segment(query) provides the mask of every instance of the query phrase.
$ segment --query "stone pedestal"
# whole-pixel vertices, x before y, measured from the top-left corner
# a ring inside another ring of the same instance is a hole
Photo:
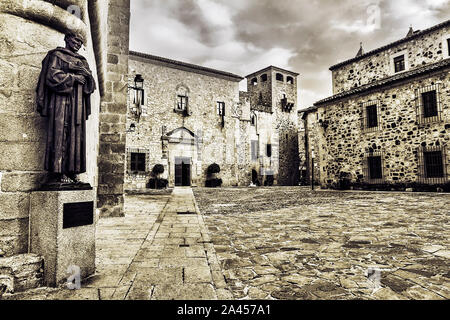
[[[95,204],[95,192],[91,190],[53,191],[39,191],[31,193],[30,212],[30,251],[44,257],[44,282],[46,286],[56,286],[65,281],[75,272],[68,272],[69,267],[76,266],[80,267],[81,279],[85,278],[95,272],[95,229],[96,221],[94,212]]]

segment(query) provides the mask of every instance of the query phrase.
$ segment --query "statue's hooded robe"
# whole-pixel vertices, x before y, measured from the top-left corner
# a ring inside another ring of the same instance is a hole
[[[75,68],[80,66],[90,71],[88,63],[84,57],[65,48],[59,47],[53,50],[49,51],[42,63],[42,69],[39,79],[37,90],[37,111],[44,117],[48,117],[48,130],[45,158],[45,170],[56,173],[69,173],[78,174],[86,171],[86,121],[91,112],[90,96],[96,89],[95,82],[92,76],[85,76],[86,82],[83,86],[74,80]]]

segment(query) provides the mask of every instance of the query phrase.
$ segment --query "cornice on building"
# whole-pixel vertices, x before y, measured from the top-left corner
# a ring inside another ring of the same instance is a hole
[[[313,104],[315,107],[335,101],[344,98],[357,94],[365,93],[370,90],[387,86],[400,81],[412,78],[421,76],[441,69],[450,68],[450,58],[447,58],[436,63],[423,66],[423,67],[414,69],[409,71],[394,75],[362,86],[351,89],[321,100]],[[308,112],[316,108],[307,108]]]

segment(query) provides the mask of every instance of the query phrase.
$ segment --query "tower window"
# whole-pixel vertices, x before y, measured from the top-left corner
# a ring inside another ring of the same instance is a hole
[[[289,84],[294,84],[294,80],[293,77],[288,76],[286,79],[286,82]]]
[[[435,90],[431,91],[422,93],[423,109],[423,114],[425,118],[432,117],[434,117],[438,115],[437,101],[436,91]]]
[[[276,73],[276,80],[279,81],[284,82],[284,76],[280,73]]]
[[[267,75],[268,74],[263,74],[261,77],[261,81],[264,82],[266,82],[268,78]]]
[[[266,147],[266,151],[267,157],[268,157],[270,158],[272,154],[272,149],[271,144],[267,144]]]
[[[253,114],[255,113],[251,114],[250,120],[251,122],[251,126],[256,126],[257,118],[255,114]]]
[[[399,56],[394,58],[394,65],[395,73],[400,72],[405,70],[405,56],[403,55]]]
[[[251,80],[251,85],[256,86],[258,83],[258,81],[256,77]]]

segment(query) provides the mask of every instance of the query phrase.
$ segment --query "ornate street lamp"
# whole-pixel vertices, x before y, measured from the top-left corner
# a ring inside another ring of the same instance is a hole
[[[142,106],[144,103],[144,80],[141,74],[136,74],[135,78],[134,79],[134,87],[130,88],[133,89],[134,93],[133,102],[130,108],[131,113],[135,116],[135,117],[138,123],[139,122],[142,112]]]

